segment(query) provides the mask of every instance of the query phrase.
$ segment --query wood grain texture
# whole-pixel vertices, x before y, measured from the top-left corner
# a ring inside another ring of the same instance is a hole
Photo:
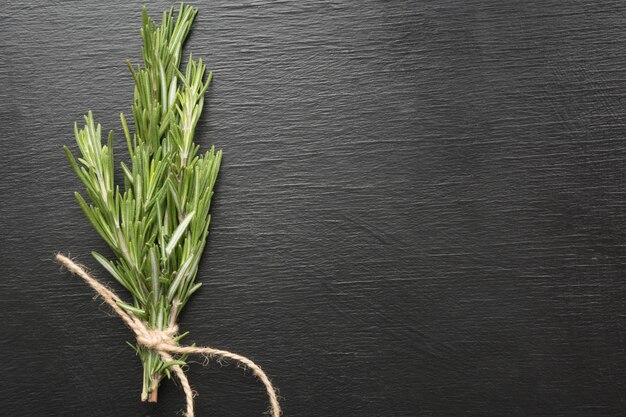
[[[626,6],[620,1],[433,2],[397,1],[228,1],[195,2],[201,10],[186,50],[204,58],[215,75],[197,137],[203,149],[214,143],[225,151],[207,251],[198,276],[205,284],[189,304],[180,324],[192,332],[188,340],[241,353],[260,363],[280,389],[286,416],[624,416],[625,404],[626,177]],[[139,403],[141,366],[125,343],[132,334],[93,299],[91,290],[52,263],[54,250],[72,254],[119,291],[88,254],[93,250],[109,253],[76,205],[71,192],[81,188],[65,159],[61,145],[73,143],[72,123],[90,109],[105,129],[115,129],[120,150],[124,147],[117,112],[129,112],[133,85],[123,61],[140,59],[140,5],[122,1],[7,1],[0,10],[0,194],[0,323],[3,366],[0,381],[0,406],[6,416],[172,416],[183,407],[183,395],[173,383],[166,383],[155,407]],[[234,366],[192,364],[189,370],[200,416],[260,416],[266,405],[261,384]],[[155,17],[168,3],[148,2]]]

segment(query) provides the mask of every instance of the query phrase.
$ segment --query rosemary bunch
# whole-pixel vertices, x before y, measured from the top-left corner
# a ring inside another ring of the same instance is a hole
[[[66,146],[65,151],[73,169],[84,185],[89,202],[76,192],[76,199],[92,225],[110,247],[116,258],[112,261],[95,251],[91,254],[132,296],[133,304],[119,304],[145,321],[150,328],[164,330],[172,328],[188,299],[202,284],[195,282],[198,266],[206,241],[210,220],[209,210],[222,153],[212,148],[204,154],[198,154],[199,146],[193,142],[194,131],[203,107],[204,94],[212,77],[201,60],[190,58],[183,75],[180,69],[181,50],[198,10],[182,3],[175,18],[173,8],[163,14],[160,27],[150,18],[144,6],[142,13],[143,65],[135,68],[128,63],[135,85],[132,109],[135,131],[132,135],[124,115],[120,115],[130,158],[130,166],[120,163],[124,178],[123,190],[114,180],[113,132],[109,133],[106,145],[101,142],[101,126],[95,123],[90,111],[85,117],[85,126],[81,129],[75,124],[75,136],[81,155],[77,160]],[[184,364],[184,356],[165,364],[157,353],[144,347],[132,345],[144,365],[142,400],[156,401],[158,387],[163,376],[170,376],[170,366]],[[187,334],[176,335],[176,343]]]

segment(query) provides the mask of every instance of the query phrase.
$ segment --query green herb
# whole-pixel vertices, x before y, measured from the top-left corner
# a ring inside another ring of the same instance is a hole
[[[173,326],[188,299],[202,284],[194,282],[207,237],[210,220],[209,210],[222,153],[213,149],[200,155],[198,146],[193,141],[194,131],[202,111],[204,96],[212,75],[201,61],[190,58],[183,75],[179,68],[182,48],[197,12],[193,7],[181,4],[176,17],[173,8],[163,14],[161,25],[157,26],[149,17],[144,6],[142,13],[143,66],[132,67],[128,62],[135,86],[132,110],[135,132],[131,133],[125,117],[121,113],[121,121],[130,157],[130,166],[120,163],[124,178],[123,190],[114,181],[113,133],[109,133],[106,145],[101,142],[101,125],[95,124],[91,111],[85,117],[85,126],[80,130],[75,123],[75,136],[81,155],[77,160],[66,146],[65,151],[73,169],[83,183],[89,203],[79,193],[75,193],[77,200],[90,222],[110,247],[117,259],[113,261],[93,251],[94,258],[132,295],[133,305],[120,302],[120,306],[146,321],[151,328],[164,330]],[[169,367],[174,363],[164,363],[158,353],[140,346],[133,346],[142,361],[144,369],[142,399],[156,401],[158,386],[163,376],[170,376]],[[184,357],[178,357],[175,363],[184,363]]]

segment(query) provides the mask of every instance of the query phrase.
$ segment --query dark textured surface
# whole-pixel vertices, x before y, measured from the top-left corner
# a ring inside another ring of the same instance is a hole
[[[626,8],[621,1],[435,2],[394,1],[234,2],[223,0],[204,3],[186,49],[206,59],[215,76],[197,139],[204,148],[215,142],[225,153],[207,252],[198,277],[206,284],[188,306],[181,322],[193,341],[248,355],[264,367],[280,389],[286,416],[625,416],[626,360],[624,303],[626,263]],[[75,203],[71,192],[80,188],[64,157],[61,145],[73,143],[71,124],[90,108],[105,128],[120,131],[117,113],[130,109],[133,85],[123,60],[139,61],[139,5],[121,1],[91,2],[9,1],[0,10],[0,141],[1,147],[0,322],[3,369],[0,374],[0,407],[6,416],[172,416],[183,407],[183,395],[173,383],[165,384],[156,407],[139,403],[141,367],[124,342],[133,338],[126,328],[92,297],[91,290],[52,263],[53,251],[69,252],[118,289],[89,256],[90,250],[108,252]],[[267,406],[260,383],[234,366],[192,364],[188,375],[197,392],[198,416],[259,416]],[[166,3],[150,2],[149,9],[156,16]]]

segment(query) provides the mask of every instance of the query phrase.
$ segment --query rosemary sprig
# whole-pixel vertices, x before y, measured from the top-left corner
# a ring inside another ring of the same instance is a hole
[[[121,162],[124,179],[123,190],[114,180],[113,132],[109,133],[106,145],[101,142],[101,126],[95,123],[91,111],[86,115],[84,127],[80,129],[75,123],[75,136],[81,155],[77,160],[66,146],[65,151],[73,169],[84,185],[89,202],[76,192],[76,199],[92,225],[107,243],[117,259],[111,260],[94,251],[93,256],[133,297],[132,305],[120,302],[120,306],[146,321],[151,328],[164,330],[173,326],[188,299],[202,284],[195,281],[199,262],[206,242],[210,220],[209,210],[222,153],[212,148],[204,154],[198,154],[199,146],[193,142],[194,131],[202,111],[205,92],[211,79],[211,73],[205,76],[206,65],[190,56],[184,75],[179,68],[182,48],[197,12],[195,8],[181,4],[175,19],[173,8],[163,14],[160,27],[149,18],[145,6],[142,11],[143,67],[128,64],[135,86],[132,109],[135,131],[132,135],[125,117],[121,114],[121,122],[130,157],[130,167]],[[184,364],[184,357],[177,358],[174,362],[164,364],[157,353],[143,347],[131,345],[139,355],[144,367],[142,400],[156,401],[159,383],[172,364]]]

